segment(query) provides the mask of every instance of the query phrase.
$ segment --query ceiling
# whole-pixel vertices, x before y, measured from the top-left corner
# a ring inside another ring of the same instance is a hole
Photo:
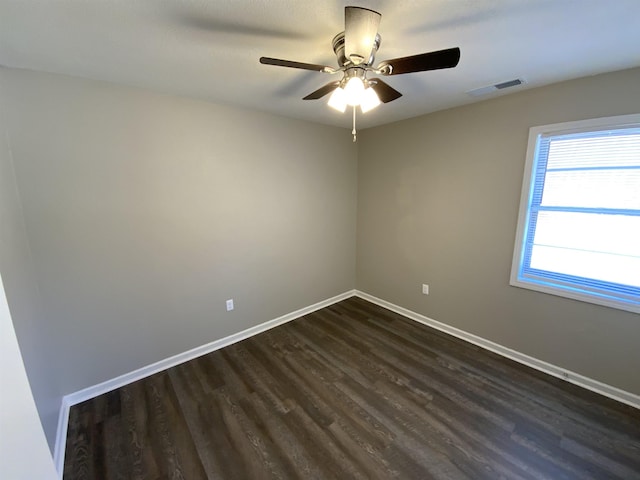
[[[331,45],[333,36],[344,29],[344,5],[364,6],[383,13],[379,32],[382,38],[376,61],[458,46],[462,53],[458,68],[388,77],[386,81],[405,96],[359,117],[360,128],[375,126],[495,96],[578,77],[640,66],[640,0],[358,0],[351,1],[231,0],[0,0],[0,65],[57,73],[130,85],[332,125],[350,128],[351,114],[339,114],[326,106],[326,100],[302,101],[302,97],[338,77],[316,72],[262,65],[257,60],[263,56],[337,66]],[[476,99],[465,92],[516,78],[523,78],[527,84]]]

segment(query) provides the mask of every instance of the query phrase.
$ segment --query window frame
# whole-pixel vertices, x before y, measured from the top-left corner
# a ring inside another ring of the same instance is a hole
[[[526,236],[531,214],[532,201],[536,184],[536,173],[539,161],[538,150],[540,139],[548,136],[567,135],[592,131],[595,132],[633,126],[640,127],[640,114],[625,115],[559,123],[533,127],[529,129],[529,134],[520,201],[510,280],[510,285],[531,290],[636,313],[640,313],[640,299],[636,300],[634,296],[622,296],[617,297],[591,292],[577,285],[547,278],[529,279],[523,276]]]

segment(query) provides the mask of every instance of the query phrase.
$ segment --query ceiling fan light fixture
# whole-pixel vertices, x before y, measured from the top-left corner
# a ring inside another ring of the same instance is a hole
[[[378,31],[381,17],[380,13],[367,8],[351,6],[345,6],[345,29],[333,37],[332,46],[337,59],[338,68],[323,65],[306,63],[269,57],[259,57],[262,64],[320,72],[326,74],[342,74],[341,78],[326,84],[305,96],[303,100],[317,100],[331,94],[327,105],[344,114],[348,105],[353,107],[353,127],[354,142],[356,138],[355,124],[357,107],[360,106],[361,112],[365,113],[375,108],[382,103],[388,103],[402,97],[401,93],[379,78],[367,78],[367,74],[387,76],[452,68],[457,66],[460,60],[460,48],[456,47],[414,55],[384,60],[374,67],[375,56],[381,44],[381,37]],[[514,80],[493,86],[497,89],[504,88],[517,84]]]
[[[346,109],[347,105],[347,95],[345,91],[342,87],[337,87],[334,91],[330,97],[328,101],[328,106],[342,113],[344,113]]]
[[[362,113],[366,113],[371,110],[375,108],[381,104],[381,102],[377,94],[373,88],[367,87],[363,93],[360,105]]]
[[[355,76],[350,78],[345,86],[344,91],[346,95],[346,101],[348,105],[353,106],[357,106],[361,103],[365,90],[364,84],[361,78]]]

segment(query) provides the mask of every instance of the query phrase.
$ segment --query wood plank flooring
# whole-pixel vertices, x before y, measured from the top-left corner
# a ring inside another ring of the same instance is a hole
[[[640,479],[640,411],[528,368],[354,297],[256,336],[73,407],[70,412],[64,479],[379,479],[624,479]]]

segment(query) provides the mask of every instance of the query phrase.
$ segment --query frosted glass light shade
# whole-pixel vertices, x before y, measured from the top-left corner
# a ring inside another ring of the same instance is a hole
[[[364,90],[361,101],[360,106],[363,113],[365,113],[379,106],[381,102],[378,96],[373,88],[369,87]]]
[[[334,90],[328,101],[328,105],[332,108],[342,113],[344,113],[346,109],[347,103],[347,95],[344,89],[339,87]]]
[[[363,82],[359,77],[352,77],[347,83],[343,91],[346,93],[346,100],[348,105],[355,106],[360,105],[365,89]]]

